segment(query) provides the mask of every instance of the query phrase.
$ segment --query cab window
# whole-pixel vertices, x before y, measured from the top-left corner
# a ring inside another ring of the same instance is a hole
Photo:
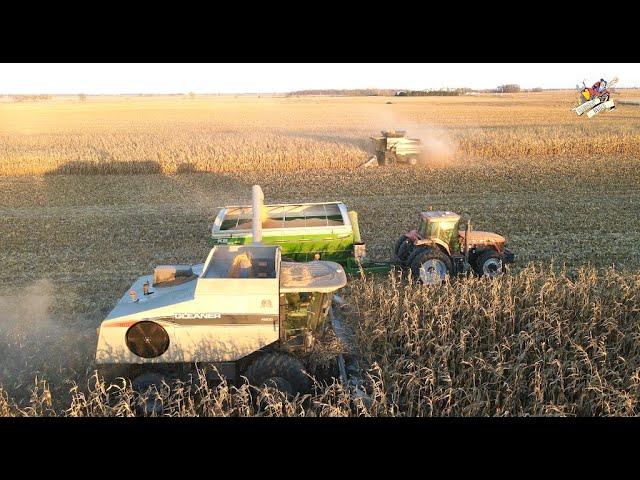
[[[324,319],[323,312],[324,294],[316,292],[294,292],[284,294],[285,298],[284,306],[285,310],[285,329],[287,338],[303,333],[306,330],[316,330],[321,324]]]

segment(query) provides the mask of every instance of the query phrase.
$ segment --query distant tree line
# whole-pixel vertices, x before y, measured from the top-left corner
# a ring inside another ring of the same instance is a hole
[[[10,99],[14,101],[14,102],[33,101],[49,100],[51,97],[51,95],[45,94],[41,94],[37,95],[10,95]]]
[[[301,90],[288,93],[287,96],[307,96],[312,95],[335,96],[394,96],[397,90],[393,89],[318,89],[314,90]]]
[[[462,95],[472,91],[472,89],[466,88],[457,88],[455,89],[425,90],[409,90],[387,89],[325,89],[303,90],[290,92],[285,95],[289,96],[310,96],[314,95],[319,96],[451,96]]]
[[[495,91],[497,93],[517,93],[521,91],[521,87],[517,84],[508,84],[504,85],[499,85]]]
[[[472,92],[472,89],[466,88],[457,88],[455,89],[450,89],[428,90],[417,90],[397,91],[395,95],[398,96],[457,96]]]
[[[471,94],[475,92],[482,93],[507,93],[530,92],[541,92],[544,90],[540,87],[528,89],[523,89],[517,84],[505,84],[492,89],[475,90],[470,88],[457,88],[453,89],[449,88],[438,89],[412,90],[386,89],[326,89],[304,90],[290,92],[285,96],[389,96],[455,96]]]

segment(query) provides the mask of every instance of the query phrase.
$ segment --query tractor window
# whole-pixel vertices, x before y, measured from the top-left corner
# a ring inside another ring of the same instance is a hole
[[[444,221],[439,221],[422,222],[420,234],[423,238],[436,238],[447,244],[451,249],[453,251],[458,251],[458,237],[459,236],[458,229],[458,221]],[[425,234],[422,233],[424,229]]]
[[[427,220],[423,220],[420,224],[418,232],[421,238],[428,238],[428,231],[427,233],[429,222],[425,221]],[[429,227],[429,231],[431,230]]]
[[[322,322],[324,318],[321,314],[323,310],[323,300],[326,295],[316,292],[294,292],[285,294],[285,328],[287,337],[291,337],[304,332],[306,330],[315,330]]]
[[[434,235],[448,245],[454,250],[458,240],[458,221],[444,221],[436,223],[436,235]]]

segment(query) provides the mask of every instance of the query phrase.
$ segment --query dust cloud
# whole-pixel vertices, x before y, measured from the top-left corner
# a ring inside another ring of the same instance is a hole
[[[459,155],[457,144],[450,134],[444,129],[422,125],[406,125],[401,128],[407,131],[407,135],[412,138],[416,138],[420,140],[424,147],[424,153],[426,160],[428,166],[435,168],[439,167],[441,168],[450,167],[458,164],[460,158]]]
[[[429,124],[414,121],[388,108],[390,105],[384,105],[385,108],[376,108],[372,113],[372,124],[378,127],[372,134],[379,135],[382,130],[405,130],[408,138],[414,138],[420,140],[423,145],[425,164],[428,168],[444,168],[453,167],[462,164],[462,153],[454,136],[445,128]]]
[[[54,327],[49,312],[54,296],[54,290],[53,283],[47,279],[40,279],[25,287],[21,292],[10,295],[0,295],[0,337],[4,339],[10,337],[20,342],[51,334]]]
[[[52,387],[65,385],[68,380],[77,378],[79,373],[85,373],[90,366],[90,354],[94,343],[89,341],[92,332],[90,328],[74,329],[60,323],[51,313],[55,300],[55,285],[50,279],[39,279],[11,294],[0,294],[0,386],[12,394],[16,394],[18,399],[27,397],[36,377],[44,378],[50,382]]]

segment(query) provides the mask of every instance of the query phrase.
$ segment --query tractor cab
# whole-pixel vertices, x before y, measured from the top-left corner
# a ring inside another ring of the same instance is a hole
[[[461,217],[456,213],[448,211],[429,211],[421,213],[421,220],[418,232],[421,239],[432,241],[444,247],[450,255],[456,253],[460,253],[460,243],[459,226]]]

